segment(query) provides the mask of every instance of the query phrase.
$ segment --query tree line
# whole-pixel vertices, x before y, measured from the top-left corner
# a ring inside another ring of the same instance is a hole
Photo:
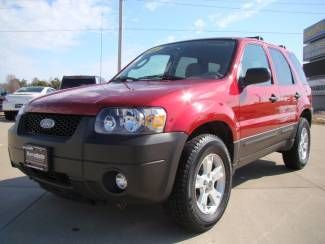
[[[9,74],[11,75],[7,75],[5,83],[0,83],[0,89],[1,87],[5,90],[10,93],[12,93],[14,92],[21,87],[34,86],[51,87],[55,89],[59,89],[61,82],[58,78],[53,78],[55,79],[50,78],[48,81],[44,80],[41,80],[36,77],[34,78],[29,82],[25,79],[18,79],[15,75]]]

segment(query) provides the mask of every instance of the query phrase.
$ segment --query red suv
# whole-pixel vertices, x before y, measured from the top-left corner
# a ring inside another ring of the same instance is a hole
[[[61,196],[77,195],[94,200],[115,200],[119,202],[162,202],[175,221],[191,231],[202,232],[212,227],[221,217],[227,206],[232,186],[232,176],[237,168],[273,152],[281,152],[285,165],[290,169],[301,169],[307,164],[310,148],[310,129],[312,113],[311,100],[311,91],[301,67],[294,54],[281,47],[269,44],[255,38],[226,38],[222,39],[204,39],[178,42],[155,47],[143,53],[112,79],[109,83],[65,90],[35,99],[20,110],[15,124],[9,131],[9,150],[11,163],[40,184],[43,188]]]

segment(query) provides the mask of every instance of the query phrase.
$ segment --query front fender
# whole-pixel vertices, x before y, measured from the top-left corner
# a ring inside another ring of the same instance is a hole
[[[181,131],[186,133],[189,135],[196,129],[202,125],[212,122],[223,122],[231,129],[234,140],[239,140],[239,126],[233,109],[227,104],[223,102],[217,101],[213,101],[210,99],[208,100],[190,103],[186,105],[181,109],[179,108],[177,114],[173,114],[167,124],[166,129],[168,131]]]

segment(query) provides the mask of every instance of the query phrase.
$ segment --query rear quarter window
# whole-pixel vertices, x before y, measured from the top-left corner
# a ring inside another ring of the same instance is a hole
[[[308,84],[305,74],[303,70],[302,66],[297,58],[294,54],[289,52],[288,55],[289,58],[292,64],[298,75],[300,81],[304,84]]]
[[[272,59],[276,74],[275,75],[280,86],[281,85],[293,85],[294,83],[294,81],[292,73],[289,65],[286,59],[282,53],[282,52],[276,49],[272,48],[270,48],[270,54]]]

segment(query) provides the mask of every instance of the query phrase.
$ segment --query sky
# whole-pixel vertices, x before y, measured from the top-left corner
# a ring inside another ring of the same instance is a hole
[[[64,75],[100,75],[100,63],[102,63],[102,77],[109,80],[117,71],[118,9],[118,0],[0,0],[0,83],[5,81],[7,74],[14,74],[17,78],[30,80],[36,77],[47,80],[56,77],[60,78]],[[321,0],[210,0],[193,1],[189,0],[123,0],[123,31],[122,62],[123,66],[147,49],[160,44],[183,40],[209,37],[262,36],[266,42],[284,45],[291,50],[302,60],[303,40],[303,29],[325,18],[325,2]],[[102,56],[101,53],[101,39],[102,41]]]

